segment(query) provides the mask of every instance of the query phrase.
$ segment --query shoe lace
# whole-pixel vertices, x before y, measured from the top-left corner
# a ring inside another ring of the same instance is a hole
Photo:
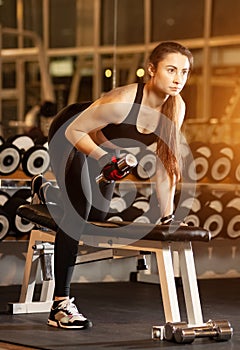
[[[80,314],[76,306],[73,302],[74,301],[74,297],[70,299],[67,299],[63,301],[59,304],[59,308],[60,307],[69,313],[69,314],[74,315],[78,315],[82,316],[82,314]]]

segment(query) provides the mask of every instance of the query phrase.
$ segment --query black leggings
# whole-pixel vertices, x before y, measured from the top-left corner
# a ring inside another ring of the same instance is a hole
[[[86,159],[85,155],[78,153],[76,157],[74,157],[66,178],[66,188],[70,200],[79,215],[86,221],[104,221],[109,209],[110,201],[112,197],[114,186],[113,184],[104,185],[101,192],[98,190],[95,179],[99,172],[94,169],[98,169],[98,167],[93,160],[89,159],[86,165],[82,167],[82,164]],[[84,232],[78,223],[74,224],[71,221],[70,226],[70,232],[64,232],[60,227],[58,230],[55,243],[55,264],[55,296],[69,296],[70,290],[70,284],[78,251],[78,242]],[[72,216],[67,207],[65,206],[62,220],[60,225],[65,222],[71,220]],[[82,169],[81,174],[82,181],[74,172],[75,166],[78,166],[78,170]],[[88,163],[94,163],[91,168]],[[75,225],[76,231],[72,231]],[[63,198],[63,207],[65,202]]]
[[[78,251],[78,244],[82,234],[84,234],[84,225],[81,224],[87,221],[104,221],[109,209],[110,201],[113,195],[114,185],[112,183],[104,185],[100,189],[95,180],[96,176],[101,172],[97,162],[91,158],[79,152],[70,145],[65,138],[66,121],[79,111],[79,104],[76,104],[71,110],[71,106],[60,112],[52,123],[49,133],[49,147],[52,169],[56,177],[57,182],[61,192],[61,197],[63,209],[63,213],[59,223],[55,241],[54,265],[55,283],[55,296],[69,296],[70,292],[70,285],[74,267]],[[63,126],[62,134],[57,135],[56,131]],[[60,139],[60,143],[54,141],[54,134]],[[66,162],[62,161],[64,157],[68,158]]]

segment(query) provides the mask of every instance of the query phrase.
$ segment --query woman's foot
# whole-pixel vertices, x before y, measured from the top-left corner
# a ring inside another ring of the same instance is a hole
[[[51,309],[47,324],[50,326],[62,328],[67,329],[83,329],[87,328],[92,327],[92,322],[80,313],[79,312],[76,306],[73,302],[75,298],[70,298],[72,299],[69,299],[54,301]]]

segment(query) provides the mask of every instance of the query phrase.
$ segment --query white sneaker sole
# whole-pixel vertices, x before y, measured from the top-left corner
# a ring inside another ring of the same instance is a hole
[[[65,325],[58,321],[49,320],[48,318],[47,325],[57,328],[69,329],[69,330],[74,329],[78,329],[89,328],[85,326],[75,326],[77,325],[69,326]]]

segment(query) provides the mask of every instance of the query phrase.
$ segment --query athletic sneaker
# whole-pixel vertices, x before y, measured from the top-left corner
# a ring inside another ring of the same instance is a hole
[[[80,313],[79,312],[76,306],[73,302],[75,298],[71,298],[71,299],[62,300],[58,301],[54,301],[52,306],[47,324],[51,326],[67,329],[82,329],[91,327],[92,325],[91,321],[90,321]]]
[[[44,204],[46,203],[45,198],[45,193],[46,189],[50,184],[43,176],[42,174],[38,174],[33,177],[31,181],[31,195],[32,199],[31,204]]]
[[[31,181],[31,195],[32,199],[31,204],[40,204],[41,202],[41,198],[39,196],[39,190],[42,185],[44,181],[42,174],[39,174],[34,176]]]

